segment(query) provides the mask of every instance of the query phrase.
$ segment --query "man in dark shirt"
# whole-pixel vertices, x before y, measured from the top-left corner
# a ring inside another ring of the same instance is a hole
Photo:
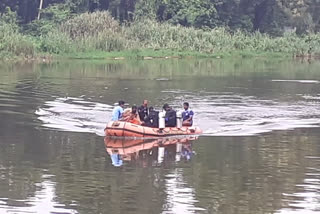
[[[148,109],[148,101],[146,100],[144,100],[142,105],[138,108],[138,113],[141,120],[142,121],[146,122],[149,112]]]
[[[176,111],[173,110],[168,104],[164,104],[163,108],[166,112],[165,117],[165,123],[166,127],[175,127],[176,125]]]
[[[149,113],[145,123],[145,125],[149,127],[158,128],[159,126],[159,112],[154,110],[154,108],[152,107],[149,108]]]

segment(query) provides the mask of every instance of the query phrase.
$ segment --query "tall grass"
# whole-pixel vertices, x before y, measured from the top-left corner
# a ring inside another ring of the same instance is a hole
[[[71,39],[69,35],[56,29],[51,30],[47,35],[41,35],[38,39],[38,43],[39,43],[38,47],[38,51],[42,52],[43,53],[57,54],[70,53],[76,51],[75,45],[73,40]]]
[[[150,20],[146,20],[142,22],[134,23],[126,29],[127,38],[135,38],[141,47],[148,48],[167,48],[171,49],[195,51],[209,53],[229,52],[236,51],[269,52],[285,53],[297,55],[304,55],[310,53],[320,53],[320,34],[311,34],[303,37],[299,37],[295,34],[286,34],[282,37],[272,37],[266,34],[262,34],[258,32],[252,33],[245,33],[241,31],[232,32],[228,31],[224,28],[217,28],[207,31],[179,26],[175,26],[165,23],[161,24]]]
[[[80,51],[92,51],[96,50],[105,51],[118,51],[131,48],[130,41],[124,35],[124,28],[120,26],[118,22],[107,12],[97,12],[93,13],[85,13],[75,17],[69,20],[65,23],[59,27],[60,32],[69,36],[73,41],[77,50]]]
[[[174,25],[167,23],[159,23],[153,20],[142,20],[121,26],[108,12],[83,13],[74,17],[54,28],[48,33],[32,39],[20,33],[9,25],[0,24],[0,54],[10,54],[14,56],[34,56],[35,52],[39,53],[60,54],[82,52],[102,51],[107,52],[115,51],[148,49],[159,50],[157,49],[184,52],[195,52],[207,54],[213,54],[239,52],[244,52],[261,53],[265,52],[276,53],[282,53],[294,55],[320,54],[320,34],[312,34],[300,37],[293,33],[284,35],[283,37],[272,37],[268,35],[257,32],[253,33],[245,33],[241,31],[232,32],[224,28],[217,28],[209,30],[204,30]]]
[[[0,58],[4,58],[21,57],[25,57],[30,58],[34,56],[36,49],[34,44],[32,41],[32,39],[18,32],[18,30],[13,26],[9,24],[1,23],[0,21]]]
[[[77,16],[68,20],[68,21],[62,24],[61,23],[60,29],[61,31],[69,34],[71,38],[76,39],[74,38],[95,36],[105,32],[106,30],[112,32],[119,32],[120,28],[118,21],[114,20],[114,19],[108,12],[104,12],[98,11],[99,12],[91,13],[84,13]]]

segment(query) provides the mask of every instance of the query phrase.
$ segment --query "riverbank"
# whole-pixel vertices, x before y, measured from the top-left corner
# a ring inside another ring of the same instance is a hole
[[[122,25],[111,17],[107,12],[96,12],[94,13],[86,13],[75,16],[62,23],[54,25],[44,31],[42,27],[39,23],[38,29],[31,31],[24,31],[17,25],[0,22],[0,40],[1,44],[0,53],[0,58],[7,60],[17,59],[28,60],[58,59],[62,58],[77,59],[141,59],[164,58],[186,58],[191,57],[204,58],[211,57],[215,58],[238,57],[310,57],[319,55],[320,51],[320,34],[314,34],[299,36],[293,33],[286,34],[281,37],[273,37],[259,32],[249,33],[238,31],[234,32],[224,28],[205,29],[206,30],[174,25],[167,23],[160,23],[149,19],[136,21],[127,25]]]
[[[200,59],[204,58],[225,59],[233,59],[250,58],[254,59],[258,58],[275,59],[289,59],[289,58],[305,60],[320,60],[320,55],[293,55],[286,53],[262,52],[254,52],[238,51],[230,52],[208,53],[204,53],[188,51],[184,52],[180,51],[164,50],[158,50],[142,49],[140,50],[130,50],[111,52],[95,51],[89,52],[67,53],[61,55],[57,54],[38,53],[37,55],[30,57],[19,56],[7,57],[0,58],[0,61],[24,61],[47,62],[63,60],[112,60],[116,61],[131,60],[143,60],[166,59]]]
[[[139,50],[129,50],[114,52],[101,52],[101,51],[66,54],[61,56],[57,55],[53,58],[82,59],[93,59],[97,60],[110,59],[116,60],[135,59],[149,60],[156,59],[189,58],[218,58],[216,59],[223,58],[242,58],[253,57],[251,58],[260,57],[266,57],[275,58],[273,57],[287,58],[291,55],[284,53],[277,53],[267,52],[261,53],[257,52],[253,53],[253,52],[238,51],[232,52],[206,53],[187,51],[160,50],[144,49]]]
[[[111,52],[96,51],[90,52],[68,53],[59,55],[57,54],[53,54],[40,53],[35,56],[31,57],[19,57],[19,56],[4,58],[0,59],[0,60],[5,61],[24,61],[47,62],[63,60],[112,60],[116,61],[131,60],[144,60],[167,59],[200,59],[204,58],[225,59],[233,58],[231,59],[250,58],[254,59],[257,58],[268,58],[272,59],[276,58],[280,59],[293,58],[305,58],[303,59],[315,58],[312,56],[302,56],[298,57],[292,56],[286,53],[258,52],[244,52],[246,51],[211,53],[204,53],[188,51],[184,52],[180,51],[164,50],[157,50],[144,49],[140,50],[127,50],[123,51]]]

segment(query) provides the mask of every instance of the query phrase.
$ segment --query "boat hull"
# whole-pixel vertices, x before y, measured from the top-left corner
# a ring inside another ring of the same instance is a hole
[[[147,127],[134,124],[128,122],[116,121],[110,121],[107,125],[105,129],[105,135],[107,136],[124,137],[166,137],[170,136],[189,135],[198,135],[202,133],[202,130],[198,127],[183,127],[179,129],[180,128],[172,127],[165,127],[167,128],[161,130],[158,128]]]

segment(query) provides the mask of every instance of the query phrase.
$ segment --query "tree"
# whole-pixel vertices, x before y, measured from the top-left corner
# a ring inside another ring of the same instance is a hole
[[[45,0],[0,0],[0,13],[4,13],[6,7],[17,13],[20,24],[25,25],[44,16],[44,10],[58,4],[69,8],[70,13],[76,14],[86,12],[91,12],[99,10],[107,10],[117,19],[121,22],[126,22],[145,17],[168,22],[185,26],[192,26],[198,28],[213,28],[219,26],[227,26],[232,29],[240,29],[248,31],[259,31],[277,35],[281,35],[283,31],[287,28],[297,29],[297,32],[302,33],[309,31],[320,31],[320,0]],[[63,7],[59,7],[64,11]]]

